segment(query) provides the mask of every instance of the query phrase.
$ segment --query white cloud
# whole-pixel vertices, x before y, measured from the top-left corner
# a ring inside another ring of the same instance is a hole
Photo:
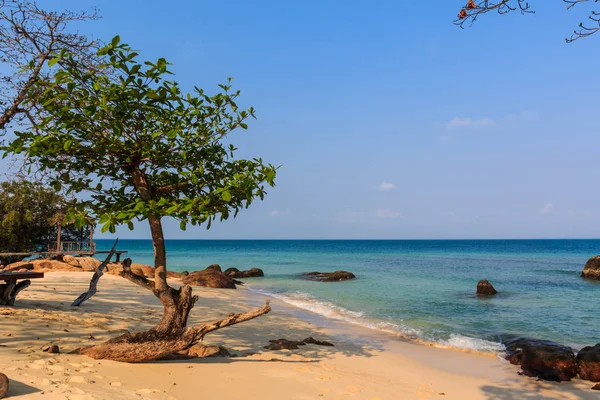
[[[390,182],[383,182],[378,185],[377,185],[376,189],[379,191],[384,192],[392,191],[398,189],[396,185]]]
[[[554,206],[552,203],[548,203],[544,205],[544,206],[540,211],[541,214],[547,214],[551,212],[553,210]]]
[[[289,209],[282,211],[275,209],[269,212],[268,211],[268,216],[271,217],[279,217],[285,215],[289,213]]]
[[[489,118],[484,118],[476,119],[469,117],[464,118],[456,117],[449,121],[446,125],[447,130],[454,130],[466,128],[484,128],[496,126],[496,122]]]
[[[401,213],[388,209],[379,209],[381,210],[377,210],[376,215],[377,218],[390,219],[397,218],[401,216]]]

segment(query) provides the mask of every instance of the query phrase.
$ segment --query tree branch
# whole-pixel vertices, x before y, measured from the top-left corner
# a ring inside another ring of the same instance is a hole
[[[215,330],[230,326],[253,319],[259,316],[269,313],[271,310],[268,299],[263,306],[257,309],[237,314],[231,314],[226,318],[194,327],[188,328],[193,331],[193,342],[201,341],[206,334]]]
[[[156,290],[154,281],[150,280],[145,277],[137,275],[132,273],[131,269],[131,265],[132,261],[129,257],[122,262],[123,270],[118,275],[136,284],[154,292]]]

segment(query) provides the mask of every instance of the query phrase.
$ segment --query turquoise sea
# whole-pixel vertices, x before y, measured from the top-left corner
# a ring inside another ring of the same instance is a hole
[[[245,280],[250,290],[279,298],[292,305],[334,319],[339,319],[396,335],[439,342],[447,345],[484,351],[501,351],[501,338],[519,335],[552,340],[578,348],[600,342],[600,282],[587,281],[579,277],[586,260],[600,253],[600,240],[351,240],[167,240],[168,268],[177,271],[202,269],[213,263],[241,269],[262,268],[266,277]],[[150,240],[120,240],[118,248],[127,251],[134,262],[152,264],[152,246]],[[300,272],[333,271],[341,269],[357,274],[357,280],[328,283],[307,281],[299,277]],[[479,279],[489,279],[500,293],[492,298],[478,298],[474,293]],[[98,240],[98,249],[109,249],[113,241]]]

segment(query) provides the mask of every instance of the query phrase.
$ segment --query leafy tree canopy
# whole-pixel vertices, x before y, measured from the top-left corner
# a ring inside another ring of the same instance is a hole
[[[194,225],[207,222],[207,228],[215,218],[225,219],[251,204],[254,198],[264,198],[266,184],[273,186],[277,168],[258,159],[246,160],[233,159],[235,147],[224,143],[225,135],[238,128],[247,129],[246,120],[254,115],[254,109],[241,110],[236,103],[240,91],[232,91],[231,80],[220,86],[220,92],[211,96],[195,86],[192,93],[183,94],[178,84],[170,79],[169,64],[162,58],[154,62],[140,62],[138,54],[116,36],[110,44],[98,51],[103,73],[97,73],[68,60],[69,54],[56,55],[48,64],[58,68],[52,79],[38,83],[43,89],[36,101],[43,107],[44,115],[31,129],[15,132],[15,139],[1,149],[5,154],[20,154],[32,165],[50,176],[51,183],[56,190],[65,189],[67,193],[89,193],[91,199],[79,203],[79,210],[90,209],[99,218],[103,231],[114,232],[117,225],[125,223],[132,229],[134,220],[167,216],[179,219],[183,230],[188,222]]]
[[[14,252],[45,251],[49,240],[55,237],[56,231],[54,223],[64,204],[64,199],[52,189],[48,189],[39,184],[21,180],[0,183],[0,252]],[[0,264],[8,264],[19,260],[24,257],[0,257]]]

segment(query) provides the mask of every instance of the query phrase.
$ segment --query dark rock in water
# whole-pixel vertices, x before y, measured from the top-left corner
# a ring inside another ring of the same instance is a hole
[[[220,265],[216,264],[212,264],[207,267],[206,270],[214,270],[220,272],[222,272]]]
[[[496,290],[491,284],[488,280],[480,280],[477,285],[477,294],[480,295],[493,295],[498,294]]]
[[[354,274],[350,272],[339,270],[341,271],[329,272],[314,272],[304,273],[303,276],[309,279],[319,281],[325,282],[340,281],[348,280],[356,278]]]
[[[555,381],[569,381],[577,375],[577,364],[575,356],[571,348],[550,341],[522,338],[519,338],[506,341],[507,360],[516,365],[520,365],[524,375],[534,377],[538,377],[544,380]]]
[[[242,271],[241,271],[236,268],[228,268],[224,273],[228,276],[232,278],[244,278],[261,277],[265,276],[262,270],[258,268],[251,268],[250,270]]]
[[[206,270],[198,271],[194,272],[183,278],[183,283],[188,285],[209,287],[214,288],[221,288],[236,289],[235,283],[227,276],[221,272],[214,269],[204,269]]]
[[[581,379],[582,379],[594,382],[600,382],[600,343],[593,346],[588,346],[581,349],[577,355],[578,372]]]
[[[588,260],[586,263],[581,275],[581,277],[589,279],[600,280],[600,256],[595,256]]]
[[[238,269],[234,267],[230,267],[232,268],[228,268],[224,271],[222,272],[226,275],[229,276],[240,272],[239,269]]]
[[[0,372],[0,399],[4,398],[7,394],[9,389],[9,381],[8,377],[4,374]]]
[[[301,341],[292,341],[285,339],[270,340],[270,345],[264,347],[265,349],[272,350],[280,350],[285,349],[290,350],[294,350],[300,348],[297,346],[304,346],[308,344],[311,344],[323,346],[334,346],[331,342],[321,341],[315,339],[311,337],[309,337]]]

